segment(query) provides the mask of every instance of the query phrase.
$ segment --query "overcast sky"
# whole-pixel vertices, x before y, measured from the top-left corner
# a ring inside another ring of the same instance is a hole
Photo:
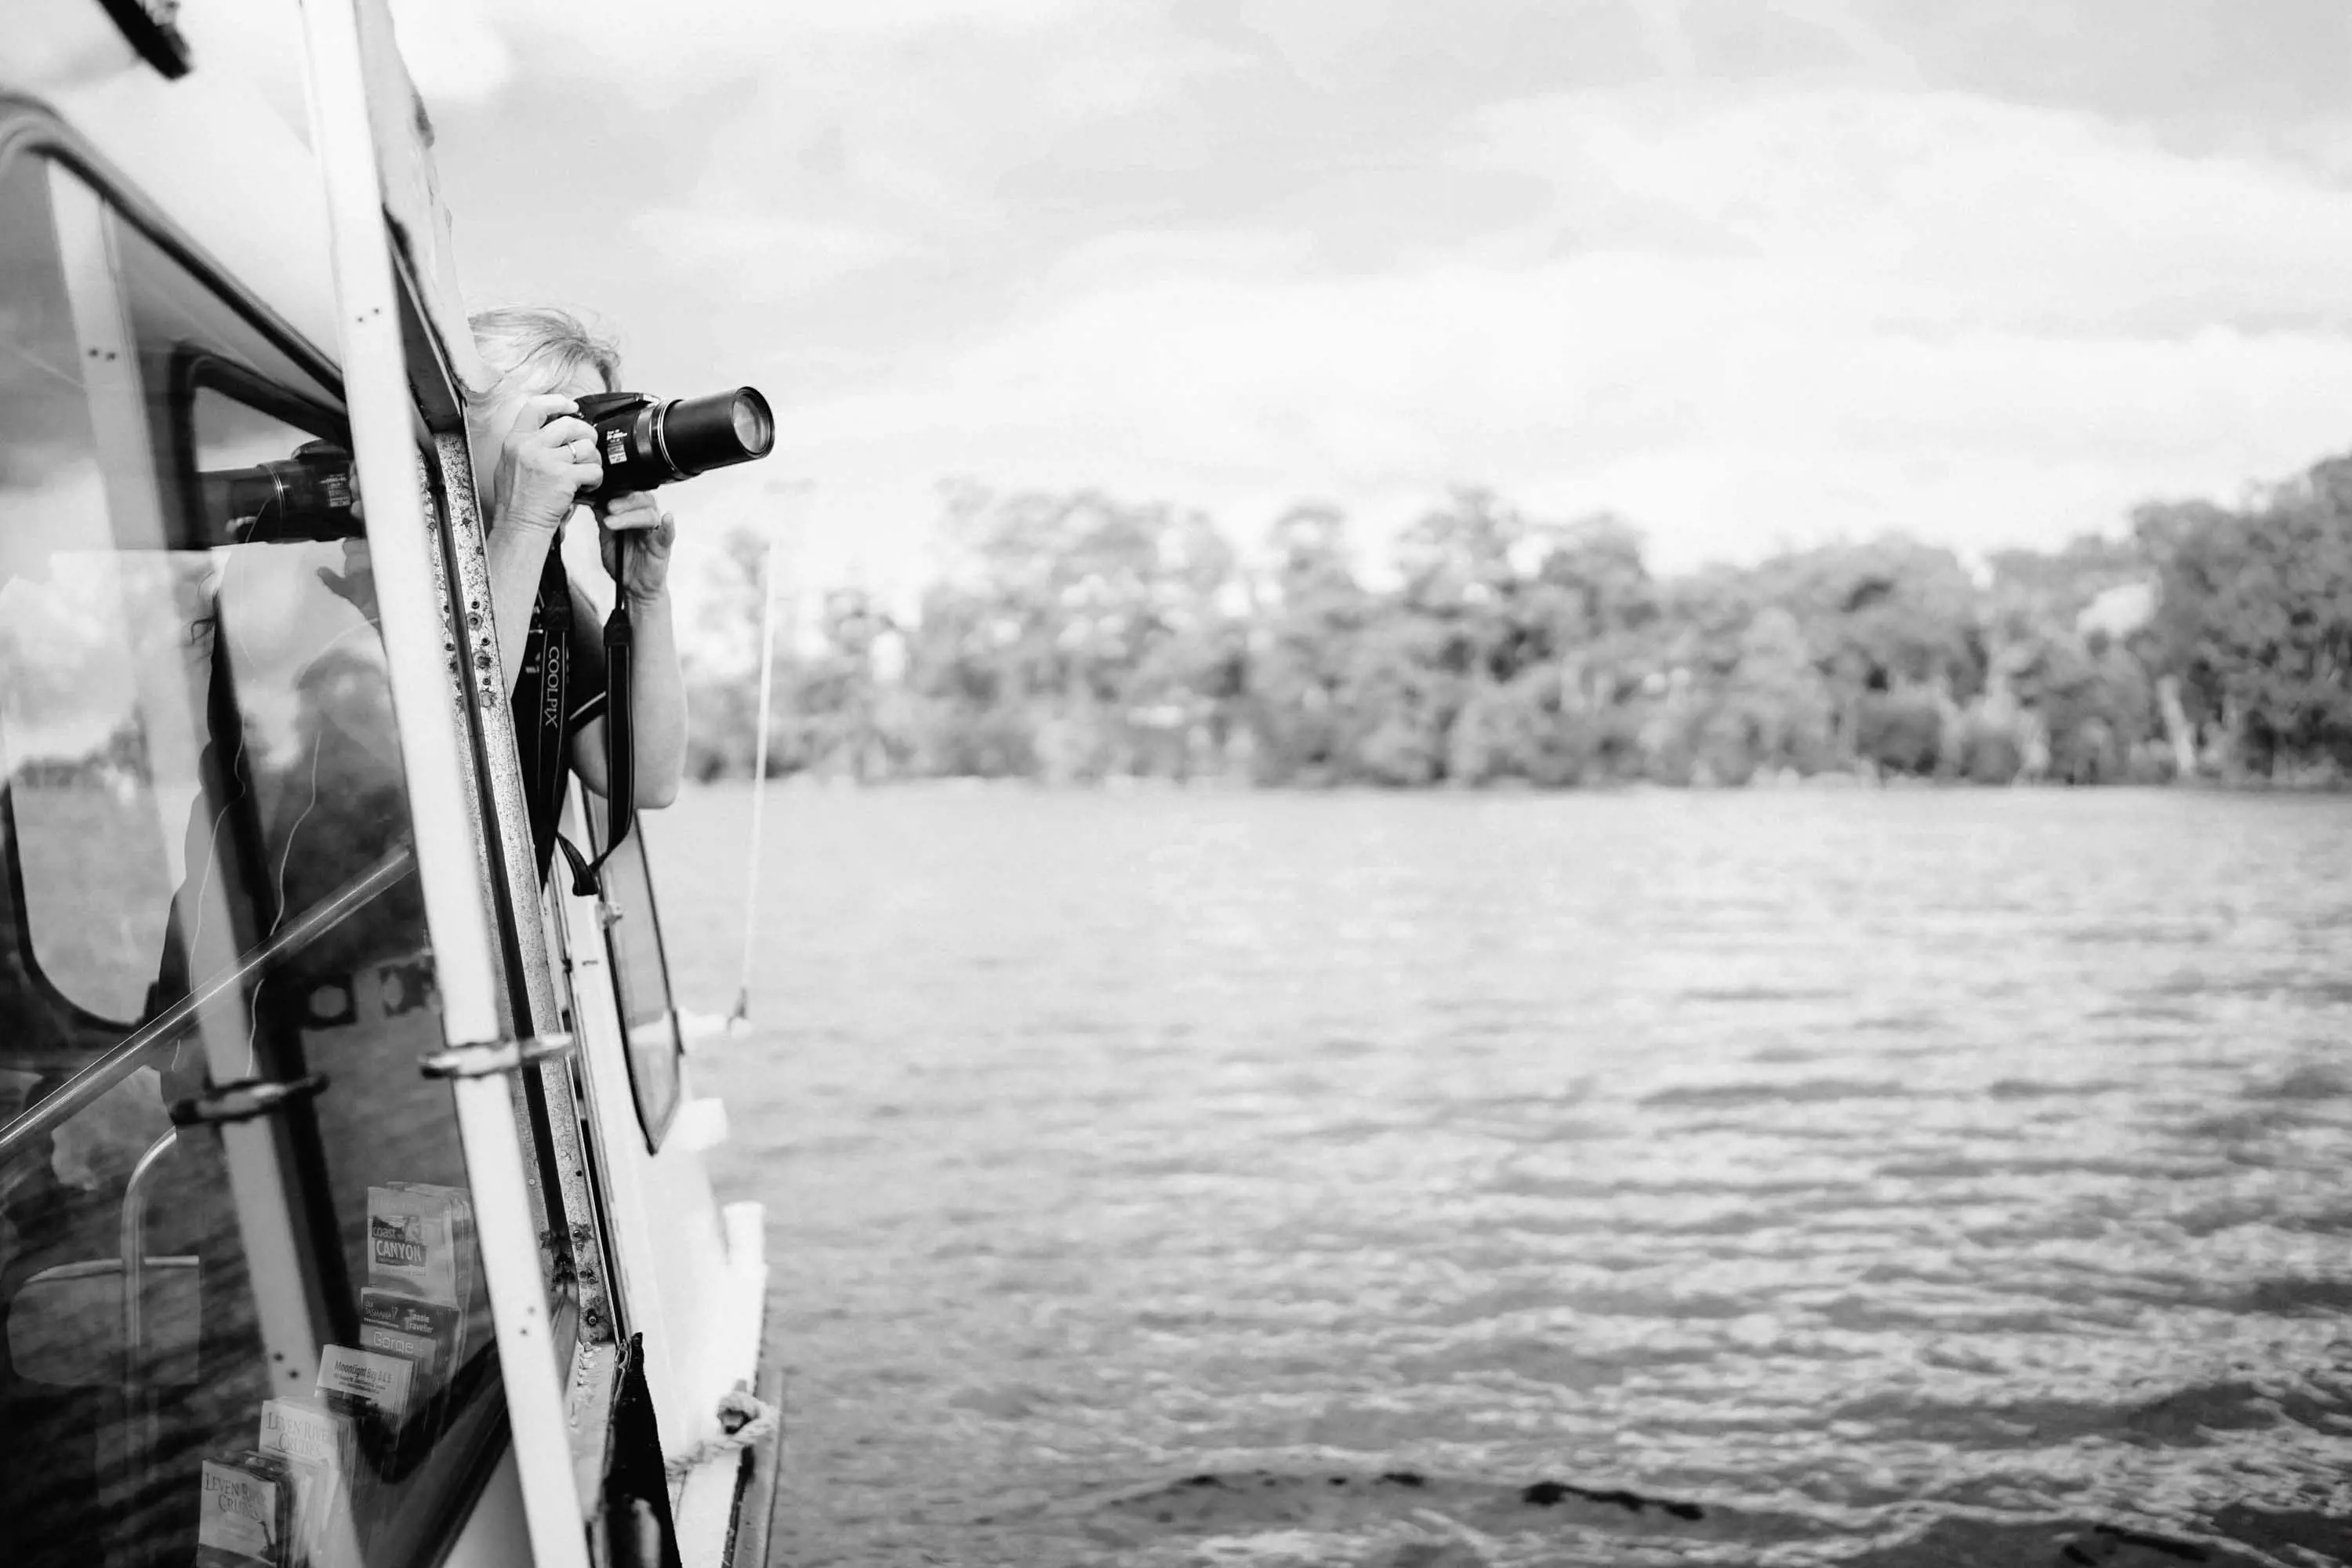
[[[2352,8],[2336,0],[394,0],[406,53],[433,109],[461,268],[473,301],[580,305],[620,335],[634,382],[669,394],[751,380],[777,405],[780,456],[675,493],[693,524],[745,522],[784,504],[803,517],[808,573],[898,587],[919,573],[942,479],[1073,487],[1197,504],[1246,539],[1297,498],[1341,502],[1370,547],[1454,482],[1482,482],[1539,511],[1616,510],[1643,527],[1665,568],[1893,527],[1969,550],[2115,527],[2135,500],[2194,492],[2229,498],[2352,442]]]

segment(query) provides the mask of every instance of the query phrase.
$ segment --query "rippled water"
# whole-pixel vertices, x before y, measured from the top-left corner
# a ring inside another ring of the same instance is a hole
[[[757,1037],[706,1046],[695,1070],[731,1105],[723,1181],[770,1204],[779,1336],[790,1371],[786,1550],[793,1564],[1052,1563],[2311,1563],[2352,1559],[2352,802],[2178,794],[1920,793],[1478,797],[906,790],[772,795]],[[698,792],[650,825],[683,1005],[719,1012],[732,999],[749,793]]]

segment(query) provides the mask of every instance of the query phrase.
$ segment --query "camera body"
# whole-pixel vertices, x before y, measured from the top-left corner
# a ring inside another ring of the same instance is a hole
[[[591,502],[605,501],[621,493],[644,490],[768,455],[773,445],[773,421],[768,404],[756,388],[742,386],[715,395],[663,401],[643,393],[623,392],[588,395],[578,399],[579,416],[593,427],[598,453],[605,472],[602,482],[581,498]]]

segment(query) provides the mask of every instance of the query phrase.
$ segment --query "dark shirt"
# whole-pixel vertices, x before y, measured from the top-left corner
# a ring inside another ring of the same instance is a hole
[[[520,671],[510,702],[539,879],[544,883],[551,863],[567,774],[571,738],[604,713],[606,699],[605,668],[600,622],[593,605],[567,577],[557,552],[551,548],[536,599]]]

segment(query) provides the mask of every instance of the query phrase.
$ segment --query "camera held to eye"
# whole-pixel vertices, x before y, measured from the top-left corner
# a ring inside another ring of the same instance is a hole
[[[714,469],[766,457],[773,447],[774,426],[767,401],[754,387],[742,386],[705,396],[662,401],[643,394],[626,392],[592,395],[578,398],[579,416],[592,424],[605,477],[583,500],[606,501],[622,493],[647,490]]]

